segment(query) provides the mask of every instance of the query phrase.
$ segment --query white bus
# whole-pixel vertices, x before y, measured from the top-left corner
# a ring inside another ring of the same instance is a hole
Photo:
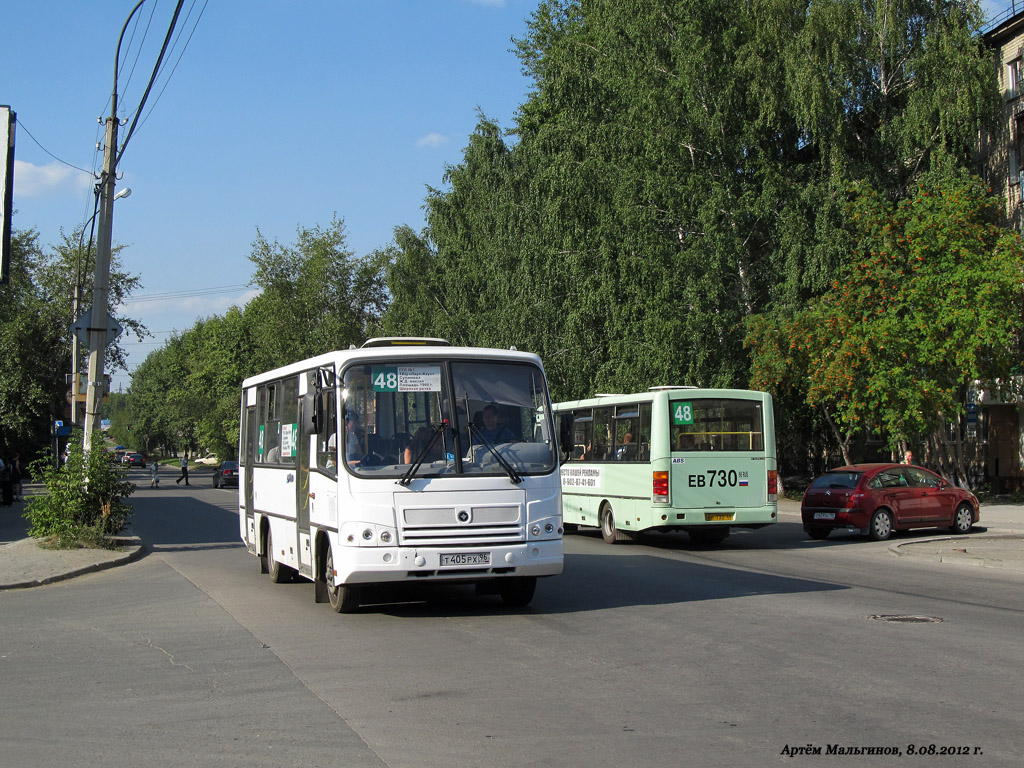
[[[242,384],[239,494],[241,539],[275,583],[300,575],[314,582],[315,599],[345,613],[358,609],[365,585],[389,582],[474,581],[480,591],[498,593],[507,605],[524,606],[533,598],[537,577],[559,574],[564,564],[557,454],[550,403],[543,366],[536,355],[510,350],[451,347],[438,339],[373,339],[359,348],[325,354],[246,379]]]
[[[726,539],[732,527],[758,528],[777,522],[778,477],[772,399],[768,393],[741,390],[656,387],[645,393],[601,396],[554,405],[560,428],[571,429],[573,446],[562,465],[563,519],[567,531],[580,526],[599,527],[606,542],[634,539],[639,532],[684,530],[696,544],[716,544]]]

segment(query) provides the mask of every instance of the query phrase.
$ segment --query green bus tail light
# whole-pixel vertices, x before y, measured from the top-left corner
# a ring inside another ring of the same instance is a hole
[[[767,480],[769,501],[777,501],[778,495],[778,472],[775,470],[768,470]]]
[[[668,496],[669,488],[669,473],[666,471],[655,471],[653,474],[653,502],[667,503],[669,500]]]

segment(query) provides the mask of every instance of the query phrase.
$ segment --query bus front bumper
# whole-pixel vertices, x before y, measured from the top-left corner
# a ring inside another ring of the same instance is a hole
[[[338,584],[349,584],[431,580],[470,581],[511,576],[532,577],[559,575],[563,568],[563,543],[560,539],[509,545],[404,548],[396,547],[339,547],[335,564]]]

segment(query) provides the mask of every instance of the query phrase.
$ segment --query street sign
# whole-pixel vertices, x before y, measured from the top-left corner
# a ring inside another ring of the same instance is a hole
[[[70,327],[71,332],[76,335],[81,343],[85,346],[89,346],[89,324],[92,318],[92,310],[88,309],[79,316]],[[121,333],[123,329],[117,321],[108,313],[106,325],[106,342],[108,344],[115,340]]]

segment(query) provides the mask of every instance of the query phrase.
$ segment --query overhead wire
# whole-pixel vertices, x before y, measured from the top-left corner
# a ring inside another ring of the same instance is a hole
[[[161,88],[146,114],[142,118],[139,124],[139,129],[143,126],[155,108],[174,75],[176,69],[189,45],[208,4],[209,0],[204,0],[203,6],[198,15],[179,54],[172,67],[170,72],[165,79]],[[196,0],[193,1],[183,23],[187,23],[195,6]],[[172,45],[171,51],[173,51],[181,37],[180,33]]]
[[[138,47],[136,51],[136,55],[123,86],[123,90],[127,91],[138,63],[154,17],[159,0],[154,0],[150,8],[150,13]],[[141,20],[137,17],[128,41],[126,50],[125,59],[127,60],[127,52],[130,50]],[[120,70],[120,61],[119,63],[119,72]]]
[[[51,152],[39,142],[23,123],[20,118],[16,118],[16,122],[39,148],[53,159],[69,167],[82,172],[88,174],[94,178],[96,178],[95,174],[85,169],[68,162],[58,157]]]
[[[235,285],[218,286],[162,293],[146,294],[126,298],[125,303],[131,303],[196,297],[235,292],[252,286],[248,284],[233,284]]]
[[[117,151],[114,158],[115,169],[138,125],[139,116],[146,102],[154,84],[160,67],[174,31],[184,0],[178,0],[165,38],[149,81],[138,106],[134,111],[135,116],[132,120],[127,133],[120,147]]]

